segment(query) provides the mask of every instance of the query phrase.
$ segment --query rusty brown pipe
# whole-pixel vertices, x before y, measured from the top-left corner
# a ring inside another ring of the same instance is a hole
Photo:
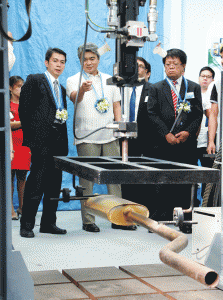
[[[149,216],[149,211],[145,206],[123,199],[110,195],[99,195],[99,197],[89,198],[84,204],[87,210],[94,215],[104,218],[118,225],[130,225],[137,224],[150,230],[171,242],[162,249],[159,254],[161,261],[171,267],[176,269],[182,273],[198,281],[203,284],[213,287],[217,286],[219,279],[218,273],[208,268],[182,256],[176,253],[181,252],[188,244],[188,240],[186,235],[148,218]]]
[[[136,223],[156,233],[166,239],[172,241],[160,250],[159,255],[162,262],[168,265],[173,268],[203,284],[207,285],[211,287],[216,287],[219,281],[219,277],[217,273],[213,270],[205,266],[199,264],[193,261],[178,254],[177,253],[181,252],[187,246],[188,242],[186,235],[170,228],[151,219],[150,219],[130,210],[124,213],[128,221],[132,219],[132,222]]]

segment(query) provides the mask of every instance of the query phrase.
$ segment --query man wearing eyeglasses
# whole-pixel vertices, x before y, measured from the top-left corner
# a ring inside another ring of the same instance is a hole
[[[204,154],[210,154],[215,153],[215,137],[217,128],[218,106],[218,95],[216,87],[214,83],[215,71],[211,68],[207,66],[201,69],[199,73],[199,83],[201,87],[202,101],[203,108],[204,114],[201,125],[200,131],[198,137],[197,150],[198,158],[200,161],[202,166],[208,167],[212,167],[213,163],[213,160],[204,156]],[[206,185],[202,183],[202,191],[201,195],[203,196]]]
[[[157,83],[152,86],[149,91],[148,109],[149,123],[149,146],[153,153],[153,157],[171,161],[196,165],[197,133],[200,126],[203,114],[201,96],[201,90],[199,85],[191,81],[186,79],[183,75],[185,71],[187,61],[187,57],[185,52],[179,49],[172,49],[167,51],[167,55],[163,59],[166,76],[164,80]],[[161,186],[157,186],[159,201],[151,199],[156,207],[153,210],[157,209],[157,218],[172,219],[173,208],[176,207],[190,208],[191,193],[189,185],[169,185],[168,188]],[[180,114],[180,108],[182,108],[182,112]]]
[[[147,111],[148,91],[151,84],[148,83],[151,73],[151,66],[145,59],[141,57],[137,57],[138,71],[138,79],[141,84],[133,88],[129,88],[131,93],[130,94],[132,98],[133,91],[135,92],[135,96],[134,111],[132,111],[131,104],[130,105],[129,117],[131,122],[138,122],[138,137],[135,139],[129,139],[129,156],[138,156],[145,155],[144,151],[147,149],[142,145],[143,134],[145,130],[147,130],[146,126],[144,126],[147,118]],[[142,123],[144,123],[142,127]],[[130,101],[131,102],[131,97]]]

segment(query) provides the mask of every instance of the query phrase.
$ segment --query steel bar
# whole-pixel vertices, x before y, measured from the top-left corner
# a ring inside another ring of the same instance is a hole
[[[148,218],[149,212],[146,207],[127,200],[110,195],[101,195],[97,197],[91,198],[84,203],[85,207],[90,213],[108,220],[118,225],[129,225],[138,224],[150,230],[171,242],[162,249],[159,254],[161,261],[170,266],[176,269],[182,273],[198,281],[203,284],[214,287],[219,283],[219,276],[215,271],[177,254],[180,252],[188,245],[188,240],[186,235]]]
[[[195,191],[195,185],[193,184],[191,188],[191,201],[190,208],[188,209],[183,209],[183,212],[186,213],[191,213],[194,207],[194,203]]]

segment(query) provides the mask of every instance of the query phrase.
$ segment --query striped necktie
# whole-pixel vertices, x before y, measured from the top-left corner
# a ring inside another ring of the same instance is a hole
[[[59,88],[58,84],[59,86],[58,80],[55,80],[54,83],[54,89],[58,103],[59,105],[60,103],[59,92]]]
[[[178,98],[176,94],[172,88],[171,91],[173,102],[175,114],[175,118],[176,116],[176,110],[177,106]],[[177,82],[178,81],[174,80],[172,81],[175,87],[176,87]]]

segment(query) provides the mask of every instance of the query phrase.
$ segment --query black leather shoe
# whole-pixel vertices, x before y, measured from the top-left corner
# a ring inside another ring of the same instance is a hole
[[[90,232],[100,232],[100,230],[98,226],[94,223],[90,224],[83,224],[83,230]]]
[[[113,228],[111,229],[115,229],[128,230],[133,231],[137,230],[137,226],[136,225],[132,225],[128,226],[117,225],[113,223],[112,223],[111,227]]]
[[[63,229],[60,228],[55,225],[57,224],[50,224],[52,225],[45,226],[41,226],[39,231],[42,233],[46,233],[55,234],[63,235],[67,233],[67,230]]]
[[[33,231],[31,229],[30,231],[25,229],[20,229],[20,236],[26,238],[34,238],[34,236],[35,236]]]

